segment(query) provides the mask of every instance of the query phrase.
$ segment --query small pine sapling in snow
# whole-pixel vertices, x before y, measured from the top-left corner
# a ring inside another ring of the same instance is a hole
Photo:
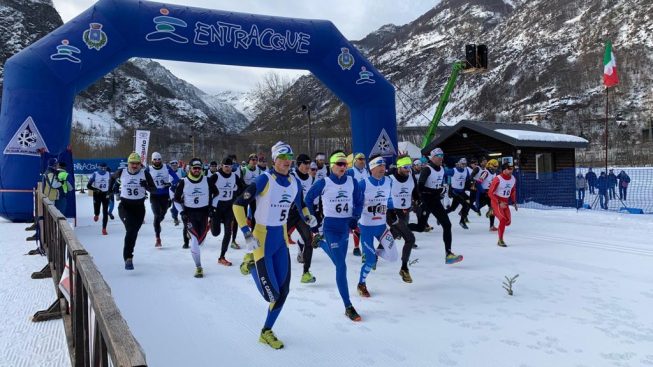
[[[507,276],[504,276],[506,280],[501,284],[503,284],[503,288],[507,291],[508,295],[513,296],[513,292],[512,285],[516,282],[516,278],[520,275],[518,274],[509,279]]]

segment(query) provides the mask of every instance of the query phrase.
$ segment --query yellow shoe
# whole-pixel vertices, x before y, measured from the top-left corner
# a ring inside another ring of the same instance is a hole
[[[284,347],[284,346],[283,342],[276,338],[276,337],[272,331],[272,330],[267,329],[269,330],[262,330],[260,335],[259,342],[263,343],[268,345],[274,349],[280,349]]]
[[[240,266],[240,270],[242,274],[246,276],[250,274],[250,266],[254,266],[254,260],[253,253],[246,253],[244,256],[243,261]]]
[[[412,283],[412,278],[408,270],[403,270],[402,268],[399,273],[403,281],[407,283]]]

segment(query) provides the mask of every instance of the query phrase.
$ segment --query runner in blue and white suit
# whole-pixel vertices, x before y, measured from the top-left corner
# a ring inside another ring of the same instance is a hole
[[[393,209],[391,193],[391,180],[385,177],[385,160],[380,156],[372,156],[369,160],[369,166],[371,175],[366,179],[359,182],[360,191],[363,196],[363,208],[359,223],[363,252],[365,259],[362,265],[357,289],[360,295],[364,297],[371,297],[366,286],[366,279],[370,272],[376,265],[377,257],[374,245],[374,238],[380,241],[382,235],[386,229],[386,214],[388,209]]]
[[[357,227],[357,221],[361,214],[362,202],[357,182],[352,177],[345,174],[347,166],[346,155],[340,150],[331,155],[329,160],[331,167],[331,173],[324,178],[318,179],[305,196],[306,205],[313,217],[316,211],[314,200],[321,195],[322,208],[324,216],[323,225],[324,241],[319,241],[320,236],[315,237],[314,241],[318,240],[321,247],[325,251],[336,267],[336,283],[345,307],[345,313],[352,321],[360,321],[361,317],[354,308],[350,300],[347,282],[346,258],[348,245],[349,230]],[[316,226],[312,226],[313,233],[317,232]]]
[[[245,256],[241,269],[244,275],[251,273],[259,291],[266,301],[270,302],[265,323],[260,335],[259,341],[277,349],[283,348],[283,344],[271,330],[288,296],[290,277],[290,260],[286,225],[293,202],[301,215],[309,224],[311,219],[303,204],[301,187],[296,178],[289,174],[293,153],[291,147],[285,143],[279,142],[272,147],[273,170],[261,173],[234,203],[233,210],[239,226],[245,237],[249,252]],[[256,207],[254,214],[256,223],[252,232],[247,223],[245,207],[255,201]]]

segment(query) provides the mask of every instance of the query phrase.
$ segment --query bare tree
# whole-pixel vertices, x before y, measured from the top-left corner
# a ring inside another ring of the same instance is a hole
[[[292,80],[290,78],[283,76],[276,72],[272,71],[265,74],[262,80],[258,82],[252,93],[254,100],[253,110],[256,115],[260,114],[268,107],[278,101],[280,96],[284,94],[289,89],[292,84]]]

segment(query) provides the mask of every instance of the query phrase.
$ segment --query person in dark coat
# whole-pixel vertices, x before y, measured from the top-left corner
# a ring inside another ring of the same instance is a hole
[[[609,200],[608,195],[608,179],[605,172],[603,170],[597,180],[597,185],[601,208],[607,211],[608,205]]]
[[[629,184],[631,180],[629,176],[622,170],[617,177],[618,181],[619,191],[619,199],[625,201],[627,197],[627,191]]]
[[[597,177],[595,173],[593,172],[591,167],[590,166],[586,175],[585,176],[585,180],[586,178],[589,188],[590,195],[591,194],[595,194],[595,190],[594,190],[597,184]]]
[[[613,169],[609,169],[609,172],[607,176],[607,180],[609,197],[610,200],[615,199],[616,199],[616,192],[615,188],[617,185],[617,177],[614,173]]]

